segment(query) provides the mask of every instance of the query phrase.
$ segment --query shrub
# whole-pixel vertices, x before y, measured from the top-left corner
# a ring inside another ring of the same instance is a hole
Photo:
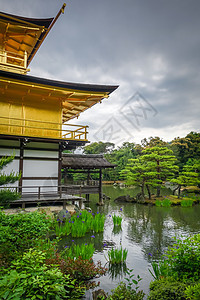
[[[184,207],[191,207],[192,206],[194,201],[191,199],[185,199],[181,200],[181,206]]]
[[[200,234],[196,234],[183,240],[177,239],[176,242],[173,247],[169,249],[166,256],[167,256],[167,260],[169,267],[172,271],[173,277],[178,278],[181,280],[187,280],[198,281],[200,277]]]
[[[200,298],[200,283],[198,283],[192,286],[188,286],[185,291],[185,293],[186,299],[195,300],[199,300]]]
[[[162,278],[164,279],[156,280],[150,284],[150,292],[148,298],[148,300],[174,300],[182,300],[187,299],[184,297],[185,293],[184,292],[187,286],[186,283],[181,282],[176,280],[172,278],[165,279],[167,278]]]
[[[7,189],[3,189],[1,190],[0,191],[0,206],[1,204],[4,208],[8,208],[10,203],[11,202],[15,200],[20,198],[20,194],[15,192],[10,191],[12,190]]]
[[[84,282],[87,288],[91,288],[91,284],[94,288],[94,283],[88,283],[88,281],[98,277],[106,274],[107,270],[107,268],[101,266],[101,262],[99,261],[95,264],[92,259],[83,259],[80,257],[75,260],[71,258],[65,259],[61,258],[61,257],[57,252],[56,257],[57,258],[52,259],[48,259],[46,260],[46,264],[50,265],[54,264],[57,265],[64,274],[69,274],[72,279],[76,279],[79,283]]]
[[[52,220],[46,214],[37,212],[20,214],[6,215],[2,212],[0,212],[0,255],[7,260],[10,261],[16,257],[16,255],[22,255],[23,251],[24,251],[37,244],[37,239],[41,237],[45,237],[50,229],[51,223],[52,225]]]
[[[45,263],[45,254],[41,251],[31,249],[26,253],[24,253],[23,257],[13,262],[9,271],[3,276],[0,281],[0,293],[1,299],[46,299],[50,300],[57,299],[79,299],[84,293],[83,289],[75,286],[75,280],[71,280],[69,275],[65,275],[55,266],[48,267]]]
[[[125,283],[121,282],[115,289],[111,291],[113,293],[106,299],[111,300],[122,300],[120,299],[127,300],[140,300],[144,299],[144,295],[143,291],[137,291],[133,289],[129,289],[126,285]]]

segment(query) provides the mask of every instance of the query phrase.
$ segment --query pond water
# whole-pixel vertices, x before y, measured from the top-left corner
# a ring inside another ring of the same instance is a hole
[[[149,271],[151,259],[159,259],[169,245],[173,245],[173,237],[178,236],[186,236],[200,232],[200,205],[186,208],[177,206],[168,208],[151,206],[139,204],[125,203],[115,203],[114,199],[121,195],[129,194],[133,196],[138,192],[136,189],[126,188],[120,189],[119,187],[107,186],[103,186],[103,192],[112,199],[105,201],[105,205],[99,208],[96,204],[99,199],[95,196],[91,196],[91,201],[88,205],[95,214],[98,211],[106,215],[105,228],[104,232],[95,234],[95,238],[91,238],[91,233],[84,238],[74,239],[77,244],[93,242],[96,250],[93,258],[96,263],[99,259],[103,266],[107,262],[106,258],[108,250],[113,247],[122,247],[128,249],[128,254],[126,263],[126,267],[130,269],[134,269],[134,274],[139,276],[143,279],[140,283],[140,289],[143,289],[147,295],[149,291],[149,282],[153,279]],[[100,288],[104,289],[108,293],[118,285],[120,281],[124,280],[123,270],[118,270],[114,269],[109,271],[107,275],[95,280],[100,282]],[[120,232],[114,229],[112,217],[108,216],[114,214],[122,216],[123,220]],[[66,238],[62,240],[63,246],[72,244],[71,238]],[[91,291],[88,291],[84,299],[92,299]],[[170,194],[170,190],[166,190],[165,195]]]

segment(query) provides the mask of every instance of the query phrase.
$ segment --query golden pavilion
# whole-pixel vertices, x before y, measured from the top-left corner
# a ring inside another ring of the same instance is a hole
[[[29,71],[29,66],[32,60],[58,18],[64,11],[65,3],[55,18],[42,19],[28,18],[9,14],[1,12],[0,15],[0,156],[15,154],[15,159],[7,168],[7,172],[13,170],[17,172],[21,172],[21,178],[19,182],[14,184],[18,188],[20,192],[35,192],[39,187],[50,191],[57,190],[61,183],[61,159],[63,150],[70,150],[83,145],[87,142],[88,127],[84,125],[75,125],[68,122],[95,104],[101,102],[103,98],[108,98],[111,92],[115,90],[117,86],[74,83],[53,80],[27,75]]]

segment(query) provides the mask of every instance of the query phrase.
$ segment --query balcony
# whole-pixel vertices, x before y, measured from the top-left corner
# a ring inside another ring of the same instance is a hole
[[[0,69],[6,71],[23,74],[26,74],[28,70],[27,69],[27,53],[26,51],[22,54],[6,51],[4,51],[0,50]]]
[[[32,120],[16,118],[9,118],[0,116],[0,133],[2,134],[9,135],[35,137],[46,138],[66,140],[83,141],[87,141],[87,130],[88,126],[84,126],[71,124],[64,124],[52,122]]]

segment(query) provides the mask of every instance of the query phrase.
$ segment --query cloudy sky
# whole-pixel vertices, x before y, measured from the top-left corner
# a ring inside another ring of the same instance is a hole
[[[30,66],[31,70],[30,75],[52,79],[73,82],[119,85],[119,88],[100,104],[96,105],[80,115],[79,120],[73,120],[69,123],[89,125],[89,141],[95,141],[103,140],[113,142],[118,145],[126,141],[139,143],[144,137],[159,136],[168,142],[177,136],[182,137],[191,131],[199,131],[200,127],[200,19],[200,0],[83,0],[66,1],[67,6],[34,58]],[[64,1],[58,0],[0,0],[0,10],[8,13],[30,17],[43,18],[56,16]]]

